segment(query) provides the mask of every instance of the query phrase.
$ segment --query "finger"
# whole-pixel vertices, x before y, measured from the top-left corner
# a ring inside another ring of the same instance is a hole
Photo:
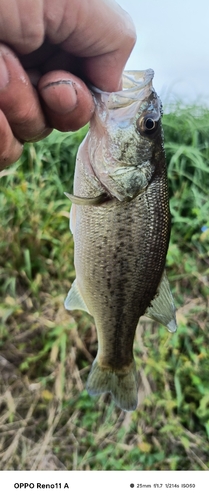
[[[20,143],[14,136],[6,118],[2,111],[0,109],[0,139],[1,137],[0,144],[0,170],[4,169],[4,168],[13,163],[21,156],[23,148],[23,144]]]
[[[45,34],[44,17],[43,8],[44,0],[40,0],[36,1],[32,0],[1,0],[0,5],[0,25],[1,41],[3,41],[14,48],[21,53],[29,53],[41,46],[43,42]]]
[[[44,137],[49,134],[51,130],[48,126],[45,119],[37,93],[32,85],[28,76],[22,67],[18,59],[10,49],[4,45],[0,43],[0,108],[4,113],[9,123],[14,135],[21,141],[34,141]]]
[[[74,75],[65,71],[52,71],[40,79],[38,86],[38,89],[43,100],[44,109],[50,126],[62,131],[72,131],[77,130],[89,122],[92,116],[95,107],[92,95],[84,83],[84,82]]]
[[[46,33],[51,41],[56,44],[59,43],[68,52],[82,59],[80,64],[83,66],[84,76],[95,85],[103,90],[110,91],[115,91],[119,89],[121,85],[121,76],[125,65],[136,41],[136,32],[132,21],[130,17],[116,2],[107,0],[71,0],[71,2],[65,2],[65,8],[63,11],[63,0],[59,0],[59,9],[57,5],[57,0],[45,0],[45,19]],[[50,15],[56,6],[57,17]]]

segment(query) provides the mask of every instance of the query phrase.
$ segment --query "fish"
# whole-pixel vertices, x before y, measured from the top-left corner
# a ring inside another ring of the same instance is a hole
[[[137,324],[141,316],[145,315],[167,327],[168,331],[175,332],[177,327],[174,302],[165,270],[165,265],[171,227],[166,163],[161,119],[162,113],[162,104],[152,85],[154,74],[152,69],[141,71],[124,71],[122,91],[108,93],[92,87],[95,104],[95,112],[90,122],[89,130],[78,150],[75,170],[73,194],[65,193],[72,202],[70,217],[70,227],[74,240],[74,261],[76,277],[65,300],[65,309],[72,311],[78,309],[89,313],[94,318],[98,339],[98,351],[88,376],[86,388],[90,395],[98,395],[110,392],[116,405],[124,411],[132,411],[137,408],[139,381],[133,353],[133,346]]]

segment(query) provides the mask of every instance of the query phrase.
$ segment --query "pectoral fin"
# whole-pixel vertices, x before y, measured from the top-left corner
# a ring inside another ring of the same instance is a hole
[[[82,297],[78,288],[76,280],[75,280],[72,285],[70,290],[64,302],[64,305],[66,309],[71,311],[74,310],[82,310],[90,314],[86,305]]]
[[[153,300],[152,300],[150,305],[145,312],[146,316],[164,325],[168,330],[168,331],[173,333],[176,331],[177,327],[175,311],[176,311],[173,298],[167,277],[166,272],[164,271],[158,288],[157,293]]]
[[[79,205],[92,206],[97,206],[101,204],[110,199],[107,194],[108,193],[102,193],[98,196],[93,198],[89,198],[81,197],[71,194],[64,192],[65,195],[70,199],[72,203]]]

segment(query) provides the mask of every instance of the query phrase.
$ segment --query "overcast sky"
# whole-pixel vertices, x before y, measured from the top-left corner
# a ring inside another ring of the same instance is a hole
[[[190,102],[206,102],[209,106],[209,0],[116,0],[131,15],[136,27],[138,40],[125,69],[142,69],[153,68],[155,72],[154,87],[165,103],[172,100],[172,95]]]

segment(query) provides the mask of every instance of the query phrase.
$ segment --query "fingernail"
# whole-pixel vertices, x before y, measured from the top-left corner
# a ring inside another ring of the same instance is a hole
[[[9,75],[6,64],[5,63],[1,53],[0,54],[0,90],[3,89],[8,85],[9,81]]]
[[[75,87],[71,80],[60,80],[56,82],[51,82],[44,87],[40,88],[40,92],[45,102],[50,109],[54,112],[61,114],[66,114],[74,110],[77,105],[77,95]]]

